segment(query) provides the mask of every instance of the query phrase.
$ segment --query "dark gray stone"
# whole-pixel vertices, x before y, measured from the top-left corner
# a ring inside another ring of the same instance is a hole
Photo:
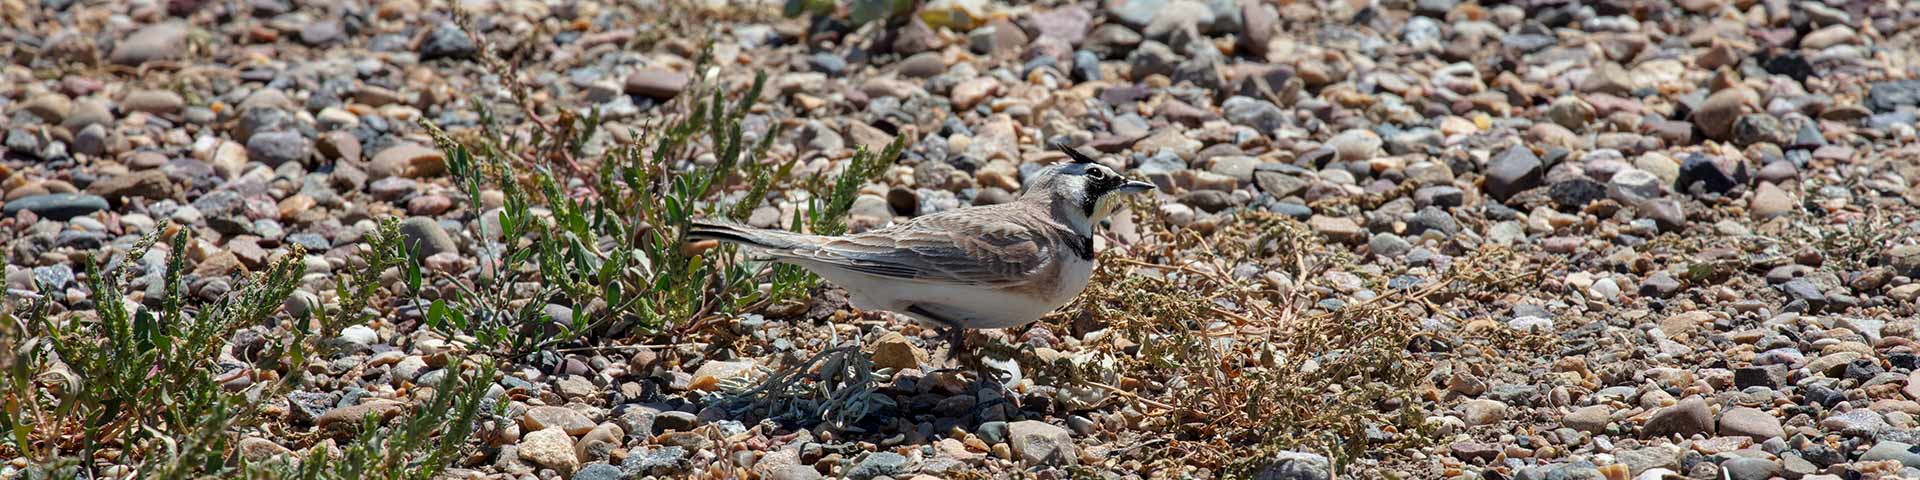
[[[274,167],[291,162],[295,163],[304,162],[314,151],[313,143],[297,131],[276,131],[255,134],[245,143],[249,160],[258,162]]]
[[[1880,82],[1869,84],[1868,104],[1875,112],[1884,113],[1895,111],[1903,106],[1913,106],[1920,105],[1920,80],[1897,80]]]
[[[1515,146],[1503,151],[1487,162],[1484,190],[1495,198],[1503,201],[1520,192],[1536,187],[1540,184],[1544,166],[1540,158],[1524,146]]]
[[[1326,457],[1312,453],[1287,451],[1274,454],[1268,466],[1262,469],[1254,478],[1258,480],[1329,480],[1331,476],[1330,462]]]
[[[455,59],[466,59],[472,57],[477,52],[477,48],[466,32],[457,25],[449,23],[445,23],[435,27],[422,42],[419,51],[422,60],[432,60],[444,58]]]
[[[28,196],[7,202],[0,212],[9,217],[17,215],[20,211],[30,211],[43,218],[56,221],[63,221],[108,209],[108,203],[103,197],[84,194],[60,193]]]
[[[891,476],[906,471],[908,459],[901,455],[890,452],[874,452],[846,472],[846,477],[855,480],[866,480],[882,476]]]
[[[1265,100],[1242,96],[1234,96],[1222,103],[1222,110],[1226,119],[1233,124],[1250,127],[1269,135],[1287,125],[1287,114],[1277,106]]]
[[[575,472],[570,480],[622,480],[627,478],[624,471],[618,467],[605,463],[596,462],[585,465]]]

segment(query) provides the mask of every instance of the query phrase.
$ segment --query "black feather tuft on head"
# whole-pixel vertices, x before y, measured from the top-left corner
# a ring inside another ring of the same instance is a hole
[[[1055,149],[1067,155],[1074,163],[1079,164],[1095,163],[1095,159],[1086,155],[1077,149],[1060,142],[1054,142],[1050,145]]]

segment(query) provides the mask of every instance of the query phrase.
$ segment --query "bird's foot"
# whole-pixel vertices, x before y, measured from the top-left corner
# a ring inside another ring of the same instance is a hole
[[[971,369],[972,364],[977,364],[977,360],[967,345],[967,333],[965,329],[957,326],[948,326],[941,329],[941,335],[947,339],[946,359],[956,368]]]

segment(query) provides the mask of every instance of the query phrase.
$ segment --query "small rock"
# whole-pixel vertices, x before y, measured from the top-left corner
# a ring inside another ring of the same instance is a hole
[[[375,155],[367,168],[371,178],[376,180],[390,177],[417,178],[436,177],[446,174],[447,169],[444,154],[439,150],[413,143],[401,143],[384,149]]]
[[[443,23],[434,27],[421,43],[419,52],[423,61],[427,61],[445,58],[459,60],[471,58],[478,50],[471,37],[458,25],[450,23]]]
[[[927,354],[903,335],[897,332],[889,332],[873,343],[873,359],[875,367],[886,368],[917,368],[927,360]]]
[[[247,140],[246,149],[250,160],[257,161],[272,167],[291,162],[297,163],[305,161],[313,151],[313,143],[299,133],[291,131],[257,133]]]
[[[1254,477],[1258,480],[1328,480],[1332,478],[1329,460],[1325,456],[1305,452],[1283,451],[1274,454],[1268,464]]]
[[[1336,242],[1351,244],[1364,243],[1367,239],[1366,231],[1354,220],[1344,217],[1334,217],[1315,215],[1307,221],[1314,231]]]
[[[1077,446],[1073,443],[1072,434],[1068,429],[1039,421],[1027,420],[1008,424],[1008,440],[1014,453],[1028,465],[1078,465],[1079,457]]]
[[[0,213],[7,217],[12,217],[23,211],[30,211],[42,218],[55,221],[64,221],[108,209],[107,199],[94,195],[67,193],[56,193],[26,196],[8,201],[0,209]]]
[[[528,409],[519,419],[521,426],[528,431],[533,431],[551,428],[558,428],[570,435],[583,435],[594,429],[595,425],[586,415],[569,408],[554,406],[538,406]]]
[[[1739,89],[1729,88],[1713,93],[1692,113],[1692,122],[1709,138],[1720,140],[1727,140],[1731,138],[1735,121],[1746,112],[1746,97]]]
[[[531,432],[523,436],[517,447],[520,458],[533,462],[539,465],[565,473],[570,473],[578,467],[580,461],[573,447],[573,442],[568,433],[556,426]]]
[[[1366,160],[1373,157],[1383,144],[1382,139],[1372,131],[1361,129],[1351,129],[1336,135],[1328,141],[1327,145],[1334,149],[1339,160],[1349,162]]]
[[[1648,419],[1643,428],[1646,436],[1653,437],[1677,435],[1684,437],[1705,433],[1710,435],[1714,428],[1712,417],[1705,401],[1697,397],[1689,397],[1675,405],[1663,408],[1657,411]]]
[[[188,34],[188,25],[182,21],[171,21],[141,28],[117,44],[109,56],[109,60],[115,64],[136,66],[153,61],[175,60],[184,56]]]
[[[363,418],[371,415],[376,416],[382,421],[392,418],[402,413],[405,409],[404,404],[397,401],[382,399],[375,399],[360,404],[332,409],[323,414],[315,420],[316,427],[325,430],[336,425],[340,425],[349,429],[358,427]]]
[[[458,247],[452,238],[436,220],[426,217],[411,217],[400,222],[399,230],[409,249],[413,250],[416,258],[425,258],[441,253],[458,253]]]
[[[1514,146],[1503,151],[1488,161],[1484,189],[1491,195],[1500,200],[1504,200],[1520,192],[1536,187],[1540,184],[1544,166],[1540,158],[1526,147]]]
[[[1895,460],[1909,468],[1920,468],[1920,446],[1894,441],[1880,441],[1859,457],[1861,461],[1872,461]]]
[[[1463,418],[1469,426],[1492,425],[1505,419],[1507,412],[1507,404],[1498,401],[1483,399],[1468,400],[1462,404]]]
[[[890,476],[898,474],[906,470],[908,459],[901,455],[890,452],[876,452],[869,455],[862,461],[846,471],[846,477],[855,480],[867,480],[883,476]]]
[[[1722,413],[1718,426],[1718,434],[1724,436],[1744,436],[1752,438],[1755,444],[1772,438],[1785,438],[1785,433],[1779,418],[1758,409],[1746,407],[1732,407]]]
[[[895,63],[894,68],[900,75],[910,78],[926,78],[938,75],[946,71],[947,65],[938,52],[921,52]]]
[[[674,71],[656,68],[646,68],[635,72],[626,78],[624,86],[625,93],[652,98],[656,100],[667,100],[676,96],[687,87],[690,81],[688,76]]]
[[[1606,431],[1607,426],[1611,424],[1611,409],[1601,405],[1593,405],[1578,409],[1562,418],[1562,424],[1572,429],[1590,433],[1602,433]]]
[[[1755,190],[1750,203],[1750,211],[1755,220],[1764,220],[1789,213],[1793,209],[1794,202],[1790,194],[1770,182],[1761,182]]]
[[[1287,113],[1271,102],[1244,96],[1234,96],[1226,100],[1221,106],[1224,116],[1230,123],[1254,128],[1265,134],[1269,134],[1288,126]],[[1377,146],[1378,136],[1373,138]],[[1355,148],[1364,147],[1364,145],[1359,145]]]
[[[177,93],[164,90],[137,90],[126,94],[120,101],[120,106],[124,111],[133,112],[142,112],[161,116],[172,115],[181,111],[185,106],[185,99]]]

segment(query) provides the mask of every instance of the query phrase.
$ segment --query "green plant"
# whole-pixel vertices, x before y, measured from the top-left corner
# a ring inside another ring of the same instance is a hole
[[[189,234],[183,230],[171,237],[159,310],[131,305],[121,297],[122,283],[132,275],[125,261],[105,272],[90,257],[85,260],[92,314],[49,319],[46,296],[37,297],[25,311],[24,332],[30,339],[11,351],[0,420],[14,453],[44,467],[43,473],[59,476],[94,475],[103,467],[93,460],[106,459],[141,478],[181,478],[235,471],[238,467],[230,458],[231,431],[258,423],[259,398],[280,394],[301,378],[301,366],[311,352],[310,333],[301,327],[277,342],[271,340],[247,369],[237,373],[265,381],[233,393],[223,386],[230,379],[215,362],[220,346],[239,329],[258,324],[281,306],[305,270],[299,249],[250,278],[231,295],[195,309],[182,291]],[[156,233],[140,241],[126,258],[140,258],[161,236]],[[16,321],[9,312],[3,321],[12,326]]]
[[[316,449],[305,457],[296,471],[274,471],[278,478],[299,478],[305,480],[383,478],[396,480],[433,478],[455,460],[483,416],[499,416],[504,405],[490,400],[486,395],[500,375],[491,361],[475,358],[460,358],[449,361],[444,378],[427,401],[389,427],[382,427],[376,415],[364,418],[354,441],[342,448],[337,459],[321,449]],[[478,364],[477,369],[469,370],[469,360]]]
[[[772,163],[761,160],[780,133],[777,126],[750,143],[741,125],[761,94],[766,76],[757,75],[751,87],[731,102],[716,89],[709,93],[689,92],[690,106],[660,128],[645,130],[637,141],[609,147],[591,177],[563,176],[526,161],[504,142],[491,114],[482,108],[480,135],[457,138],[434,125],[422,123],[447,155],[449,168],[471,199],[480,198],[485,187],[497,188],[505,201],[494,219],[475,219],[482,236],[501,240],[479,253],[484,270],[496,273],[476,279],[447,278],[456,294],[436,300],[426,309],[430,326],[470,335],[481,348],[499,347],[510,359],[594,333],[615,336],[652,331],[682,322],[749,310],[799,295],[815,281],[801,269],[774,267],[768,290],[756,288],[759,271],[746,264],[713,261],[708,251],[687,248],[685,233],[696,218],[719,217],[744,220],[773,187],[791,181],[792,162]],[[810,178],[812,210],[793,226],[827,234],[844,231],[844,219],[859,187],[885,169],[906,145],[900,138],[880,154],[859,150],[836,180]],[[601,128],[597,113],[582,116],[562,115],[569,145],[541,147],[576,152]],[[575,311],[571,319],[556,322],[541,308],[548,303],[566,306]],[[722,192],[736,187],[745,193],[730,206],[719,200]],[[574,195],[565,185],[594,185],[592,195]],[[710,163],[693,162],[695,151],[712,154]],[[514,285],[539,284],[537,292],[514,291]],[[535,214],[535,205],[546,207],[547,215]]]

